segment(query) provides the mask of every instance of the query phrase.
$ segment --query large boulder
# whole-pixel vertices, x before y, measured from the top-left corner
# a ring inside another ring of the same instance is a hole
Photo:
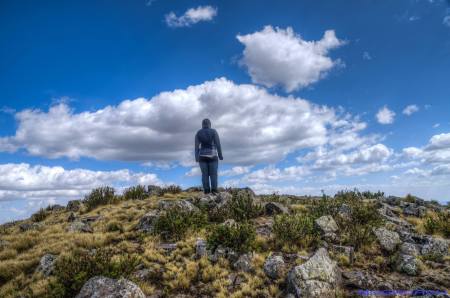
[[[389,252],[393,252],[401,242],[399,235],[399,234],[393,231],[388,230],[385,228],[381,227],[373,230],[374,233],[378,241],[383,249]]]
[[[338,227],[332,216],[328,215],[315,219],[315,224],[323,234],[327,234],[334,233],[338,231]]]
[[[97,276],[88,280],[84,285],[79,293],[75,298],[146,298],[145,294],[142,291],[137,285],[130,281],[122,278],[118,280],[105,277],[101,276]]]
[[[160,200],[158,204],[158,208],[161,210],[166,210],[172,208],[178,208],[183,211],[188,212],[194,212],[199,211],[199,209],[189,201],[185,200]]]
[[[265,214],[270,216],[278,214],[287,214],[289,213],[289,209],[285,206],[280,203],[274,202],[269,202],[264,205]]]
[[[408,216],[423,217],[426,213],[427,210],[426,207],[422,206],[418,206],[417,204],[413,203],[406,203],[403,209],[403,214]]]
[[[287,279],[288,289],[290,293],[294,294],[297,298],[302,297],[335,297],[336,291],[339,287],[341,283],[341,274],[335,262],[331,260],[326,249],[324,248],[320,248],[316,252],[308,261],[301,265],[294,267],[289,273]]]
[[[139,221],[136,227],[136,230],[147,233],[153,233],[155,225],[160,216],[159,212],[156,210],[151,210],[142,217]]]
[[[421,254],[424,255],[432,255],[439,259],[444,257],[448,255],[449,244],[447,240],[433,237],[429,237],[427,243],[424,244],[421,248]]]
[[[67,231],[70,232],[75,232],[92,233],[93,231],[93,230],[89,223],[84,222],[80,221],[74,221],[68,226]]]
[[[197,199],[197,203],[200,207],[204,207],[208,209],[217,208],[221,208],[224,206],[231,200],[232,196],[230,193],[226,192],[218,192],[220,193],[211,194],[213,193],[204,195]]]
[[[283,270],[285,266],[285,263],[282,256],[278,255],[271,255],[266,258],[263,267],[265,273],[268,277],[273,279],[277,279],[280,277]]]
[[[56,260],[56,256],[51,254],[45,254],[40,260],[39,264],[36,270],[38,271],[36,272],[41,272],[44,276],[48,276],[51,275],[54,269],[54,265]]]

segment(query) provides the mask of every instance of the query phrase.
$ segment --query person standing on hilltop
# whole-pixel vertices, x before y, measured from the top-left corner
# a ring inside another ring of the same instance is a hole
[[[195,136],[195,156],[196,162],[199,162],[200,167],[202,174],[202,181],[204,193],[217,193],[218,177],[217,173],[218,167],[218,159],[223,160],[221,146],[219,136],[216,130],[211,128],[211,123],[209,119],[204,119],[202,122],[202,128],[198,130]]]

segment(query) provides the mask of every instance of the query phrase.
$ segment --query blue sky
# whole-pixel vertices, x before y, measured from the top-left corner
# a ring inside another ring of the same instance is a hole
[[[450,198],[450,5],[445,1],[256,1],[134,1],[1,1],[0,13],[0,222],[26,217],[40,207],[81,197],[95,186],[109,184],[120,190],[134,184],[178,184],[184,187],[200,184],[199,170],[193,159],[193,138],[202,118],[209,117],[222,138],[225,159],[220,165],[220,184],[230,186],[249,186],[261,193],[320,194],[321,189],[330,194],[341,189],[381,190],[394,195],[414,194],[446,203]]]

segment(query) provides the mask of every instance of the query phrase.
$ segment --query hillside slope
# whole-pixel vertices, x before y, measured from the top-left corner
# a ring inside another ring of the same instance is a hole
[[[216,195],[203,195],[196,187],[184,191],[174,186],[165,188],[137,186],[129,189],[122,195],[116,195],[113,188],[96,189],[82,201],[71,201],[67,207],[51,206],[34,214],[29,220],[0,225],[0,297],[89,297],[114,292],[126,297],[356,297],[358,290],[408,290],[421,289],[439,291],[450,291],[450,260],[449,255],[450,215],[448,207],[409,196],[405,198],[385,197],[380,193],[341,192],[334,197],[315,198],[280,195],[257,196],[249,189],[228,189]]]

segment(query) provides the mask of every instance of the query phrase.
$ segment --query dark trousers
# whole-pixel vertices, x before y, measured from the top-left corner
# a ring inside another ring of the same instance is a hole
[[[202,181],[204,193],[217,192],[218,178],[217,172],[218,168],[218,160],[217,158],[213,159],[204,159],[200,158],[199,163],[201,169],[202,175]]]

